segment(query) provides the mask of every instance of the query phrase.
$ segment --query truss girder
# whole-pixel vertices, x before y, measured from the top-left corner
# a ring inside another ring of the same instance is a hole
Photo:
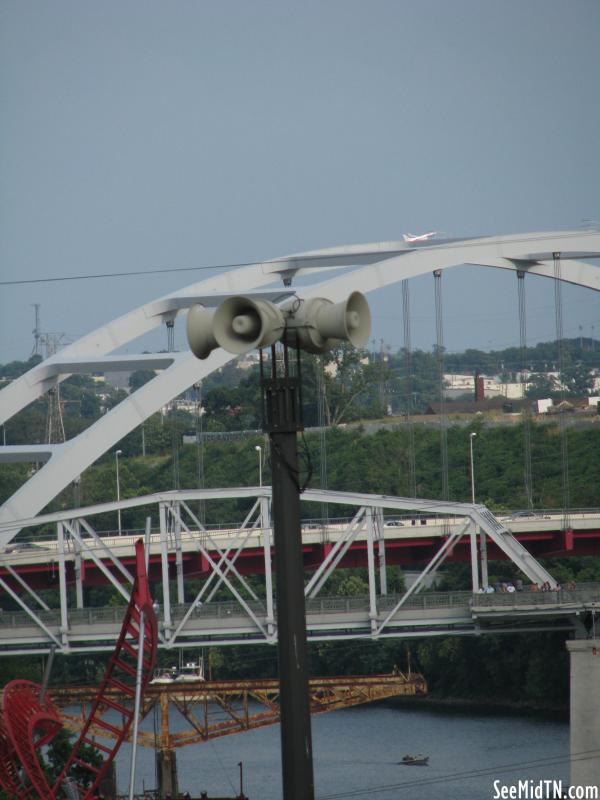
[[[204,546],[208,544],[212,545],[219,555],[219,560],[216,564],[211,560],[209,565],[213,568],[208,578],[171,636],[172,644],[183,631],[190,617],[196,608],[205,603],[210,603],[221,585],[225,582],[229,573],[233,572],[233,578],[237,580],[254,601],[259,602],[256,594],[236,568],[235,563],[243,548],[249,534],[254,530],[254,526],[246,529],[246,525],[259,504],[257,501],[245,519],[240,532],[245,532],[232,558],[228,557],[233,547],[228,547],[224,552],[207,533],[203,530],[204,545],[198,544],[198,548],[203,554],[207,552]],[[196,517],[186,504],[183,504],[193,521],[200,525]],[[251,615],[250,608],[238,593],[237,598],[243,606]],[[179,515],[179,522],[189,534],[191,532]],[[268,634],[257,620],[257,624],[263,633]],[[207,598],[203,600],[204,595],[210,588]],[[215,577],[214,586],[210,587]],[[234,584],[228,584],[231,588]]]
[[[144,747],[167,749],[202,743],[216,738],[279,723],[279,681],[271,679],[240,680],[210,681],[185,687],[178,685],[150,685],[145,696],[143,716],[147,717],[154,708],[168,706],[176,709],[188,725],[187,730],[171,731],[169,724],[169,713],[160,714],[161,728],[158,732],[139,731],[138,743]],[[396,696],[426,695],[427,683],[421,674],[395,672],[390,675],[330,677],[310,679],[309,686],[311,714],[316,714]],[[74,732],[80,729],[86,706],[93,694],[90,688],[70,689],[66,687],[53,692],[53,697],[61,707],[80,704],[81,715],[63,712],[62,717],[66,726]],[[215,707],[224,711],[225,719],[213,722],[212,718]],[[120,699],[115,693],[114,700]]]
[[[267,631],[260,618],[261,616],[243,596],[234,581],[236,577],[242,585],[242,589],[248,590],[247,584],[239,574],[230,560],[204,531],[207,538],[206,544],[198,540],[197,545],[200,552],[214,575],[226,586],[240,606],[263,636],[268,637]],[[184,632],[184,625],[180,625],[173,634],[171,630],[169,637],[172,646],[177,636]],[[220,557],[218,561],[215,560],[208,549],[209,542],[217,551]],[[227,574],[233,570],[233,581]],[[179,513],[171,507],[171,514]],[[178,520],[182,522],[179,516]]]
[[[339,563],[360,532],[364,529],[364,524],[365,508],[361,507],[357,512],[349,525],[330,551],[322,563],[312,577],[305,588],[305,593],[306,597],[311,599],[315,597],[323,586],[332,572]]]
[[[167,647],[183,646],[191,641],[229,640],[249,637],[254,640],[274,641],[276,637],[274,614],[275,600],[270,576],[271,562],[270,531],[258,526],[268,524],[268,487],[238,489],[173,491],[137,499],[138,504],[158,504],[161,527],[160,549],[163,581],[163,618],[160,641]],[[484,506],[461,503],[308,489],[303,496],[306,501],[354,506],[357,510],[350,524],[341,532],[306,586],[308,601],[318,598],[328,579],[357,537],[366,538],[368,561],[369,601],[367,615],[372,636],[381,636],[388,627],[409,624],[398,615],[425,576],[440,565],[456,543],[473,527],[483,531],[533,582],[554,584],[552,577]],[[132,576],[120,561],[128,555],[128,539],[116,539],[113,548],[97,535],[87,518],[135,502],[130,500],[48,515],[44,519],[56,522],[59,533],[60,622],[49,624],[52,613],[35,613],[2,578],[0,585],[29,614],[32,624],[15,631],[15,644],[60,643],[63,649],[88,647],[112,637],[111,624],[99,619],[87,626],[81,619],[80,609],[67,608],[65,552],[70,543],[63,541],[63,529],[69,534],[80,555],[91,560],[126,600],[129,594],[123,584],[132,583]],[[384,508],[424,513],[442,518],[457,517],[462,527],[449,538],[440,538],[440,547],[414,586],[391,607],[381,567],[376,570],[374,549],[375,532],[378,528],[380,550],[385,565],[385,539],[381,521]],[[177,530],[183,530],[203,559],[209,573],[192,604],[174,607],[171,602],[169,588],[169,558],[182,556],[169,530],[169,518]],[[203,529],[190,506],[192,500],[207,498],[238,497],[256,498],[241,527],[222,539]],[[264,562],[265,587],[262,600],[235,567],[249,536],[253,535],[255,549],[258,530]],[[356,613],[320,618],[318,613],[307,620],[312,636],[338,635],[345,630],[363,636],[365,619],[362,609]],[[225,587],[236,601],[223,615],[214,599],[218,587]],[[444,617],[436,621],[420,615],[418,625],[455,625],[457,620]],[[182,511],[198,530],[192,530],[183,517]],[[473,591],[478,591],[479,582],[474,580]],[[476,549],[471,556],[477,560]]]

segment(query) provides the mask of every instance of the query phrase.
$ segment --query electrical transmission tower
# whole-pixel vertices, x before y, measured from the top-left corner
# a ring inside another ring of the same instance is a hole
[[[35,312],[35,324],[32,332],[34,336],[34,345],[32,351],[31,356],[38,355],[42,355],[42,341],[41,343],[42,335],[40,325],[40,311],[41,303],[34,303],[33,305]]]
[[[60,385],[57,379],[56,385],[49,389],[47,396],[47,405],[46,428],[45,440],[47,444],[57,443],[61,443],[65,441],[65,433],[60,394]],[[40,340],[43,343],[45,352],[45,358],[51,357],[58,351],[63,334],[39,334]]]
[[[57,380],[54,386],[47,392],[47,406],[45,436],[45,443],[50,444],[64,442],[66,438],[65,433],[60,394],[60,384]],[[40,304],[34,304],[36,315],[36,326],[33,332],[35,338],[34,353],[41,355],[46,359],[55,355],[61,345],[65,333],[41,333],[39,313]]]

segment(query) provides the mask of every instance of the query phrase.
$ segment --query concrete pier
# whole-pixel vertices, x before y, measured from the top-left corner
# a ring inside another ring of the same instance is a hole
[[[156,753],[159,798],[163,799],[168,797],[175,798],[179,797],[177,773],[176,754],[176,749],[160,749]]]
[[[576,786],[600,786],[600,639],[576,639],[565,642],[570,655],[570,741],[571,763],[571,785]]]
[[[105,776],[98,787],[99,794],[106,798],[115,798],[117,794],[116,767],[114,761],[110,766]]]

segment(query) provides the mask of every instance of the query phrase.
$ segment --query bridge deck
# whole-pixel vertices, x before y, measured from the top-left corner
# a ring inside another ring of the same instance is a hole
[[[554,627],[573,627],[575,616],[600,610],[600,583],[582,585],[572,591],[475,594],[468,592],[424,592],[410,597],[392,616],[382,637],[481,633]],[[263,636],[256,621],[266,628],[269,624],[264,605],[259,600],[248,603],[255,620],[235,601],[210,603],[193,609],[181,631],[180,646],[194,646],[274,641]],[[307,600],[307,627],[310,640],[373,637],[373,629],[368,596],[322,597]],[[66,636],[67,650],[76,651],[111,649],[120,629],[124,608],[117,606],[70,610],[68,632],[63,631],[59,609],[40,611],[37,616],[54,636]],[[46,650],[48,639],[26,612],[5,612],[0,615],[0,654]],[[377,621],[379,625],[395,607],[401,595],[388,595],[378,598]],[[189,604],[172,605],[172,627],[180,625],[189,609]],[[159,611],[159,627],[164,634],[165,623]]]
[[[564,531],[564,516],[560,513],[548,513],[530,518],[500,518],[501,523],[536,557],[600,555],[600,511],[583,511],[570,514],[570,531]],[[458,531],[465,522],[464,516],[445,519],[408,516],[385,523],[384,530],[387,563],[406,567],[428,561],[439,547],[440,541]],[[6,565],[10,565],[35,588],[53,586],[58,566],[59,553],[57,540],[45,538],[29,542],[12,544],[0,552],[0,578],[6,575]],[[209,530],[209,535],[219,547],[236,549],[243,545],[238,561],[238,571],[244,575],[264,572],[263,528],[248,530],[239,526]],[[87,549],[80,553],[87,585],[103,584],[107,580],[92,558],[94,554],[104,563],[108,563],[104,547],[125,563],[134,558],[134,543],[144,531],[135,531],[122,536],[104,534],[99,541],[87,539]],[[346,531],[348,520],[322,526],[317,522],[304,525],[302,533],[304,563],[307,570],[315,569]],[[184,574],[194,578],[209,573],[209,566],[198,550],[198,540],[204,538],[200,532],[181,531],[180,540]],[[367,562],[367,531],[361,531],[352,542],[339,567],[365,567]],[[150,559],[149,572],[152,580],[161,580],[161,540],[159,532],[150,535]],[[470,560],[469,540],[465,537],[456,544],[447,560],[466,562]],[[77,556],[73,541],[66,539],[64,555],[68,570],[72,571]],[[506,559],[506,554],[489,541],[489,559]],[[170,542],[169,561],[175,561],[175,541]],[[209,541],[205,541],[209,553],[217,553]]]

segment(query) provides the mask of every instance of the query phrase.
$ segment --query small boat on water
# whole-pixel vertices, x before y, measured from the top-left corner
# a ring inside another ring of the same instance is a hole
[[[407,765],[428,766],[429,757],[422,754],[413,755],[407,754],[403,758],[400,764]]]
[[[166,684],[205,681],[203,660],[201,658],[198,663],[194,662],[187,662],[178,667],[174,666],[167,668],[156,670],[153,678],[150,684]]]

